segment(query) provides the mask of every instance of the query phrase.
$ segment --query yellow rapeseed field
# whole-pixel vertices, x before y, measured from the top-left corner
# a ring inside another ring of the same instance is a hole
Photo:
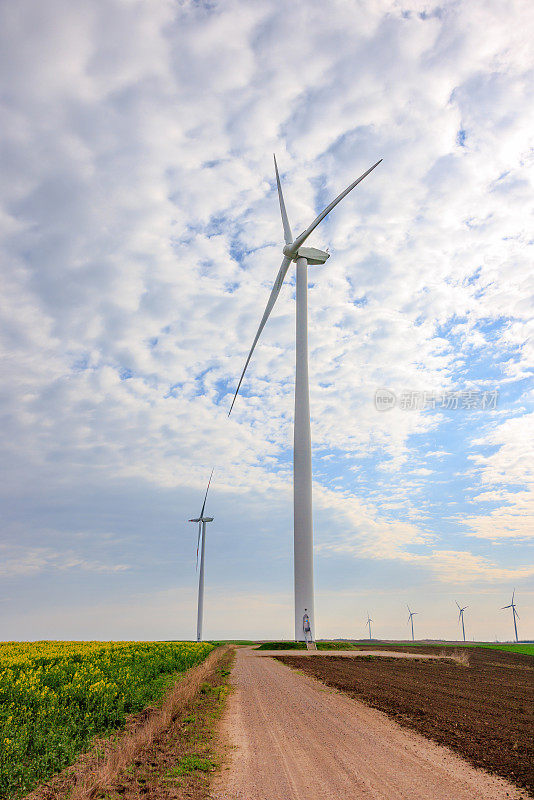
[[[127,714],[140,710],[161,695],[172,680],[175,673],[183,671],[202,661],[213,648],[211,644],[183,642],[14,642],[0,643],[0,798],[18,798],[27,793],[39,783],[73,762],[79,752],[87,748],[95,735],[101,735],[122,725]]]

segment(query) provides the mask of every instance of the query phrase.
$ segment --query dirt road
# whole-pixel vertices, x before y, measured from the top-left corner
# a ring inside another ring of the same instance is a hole
[[[518,800],[526,795],[510,784],[476,769],[448,750],[427,740],[418,734],[402,728],[383,714],[292,670],[274,659],[258,656],[251,650],[238,650],[231,681],[235,687],[222,722],[223,735],[234,748],[229,768],[223,770],[211,789],[214,800],[475,800]]]

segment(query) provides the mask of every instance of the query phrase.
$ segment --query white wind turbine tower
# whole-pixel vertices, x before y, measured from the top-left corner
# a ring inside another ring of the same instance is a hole
[[[458,603],[456,600],[456,604],[459,610],[459,616],[458,621],[461,621],[462,626],[463,638],[464,643],[466,640],[464,622],[464,611],[468,608],[467,606],[462,608]]]
[[[412,641],[414,641],[414,631],[413,616],[417,614],[419,612],[411,611],[409,607],[410,606],[407,606],[409,613],[409,615],[408,622],[411,623]]]
[[[372,638],[371,629],[371,623],[374,621],[370,618],[369,614],[369,610],[367,613],[367,624],[369,628],[369,640],[373,639]]]
[[[515,634],[515,641],[518,642],[518,634],[517,629],[516,618],[519,618],[519,615],[516,609],[516,606],[514,602],[515,590],[514,588],[512,597],[511,604],[501,608],[501,610],[512,608],[513,614],[513,618]]]
[[[351,184],[322,211],[305,231],[293,239],[284,201],[278,170],[275,157],[275,170],[285,243],[282,262],[246,361],[229,411],[230,415],[253,352],[277,299],[290,264],[296,261],[296,364],[294,442],[294,580],[295,602],[295,640],[306,641],[305,626],[309,627],[308,637],[313,641],[315,637],[313,575],[312,475],[308,364],[307,296],[308,286],[307,273],[309,265],[323,265],[329,257],[328,253],[312,248],[302,246],[314,230],[338,203],[380,163],[381,159]]]
[[[204,590],[204,563],[205,551],[206,523],[213,521],[214,517],[208,517],[204,516],[207,497],[214,469],[212,470],[205,495],[200,517],[188,520],[191,522],[198,523],[197,554],[197,567],[198,569],[199,551],[200,546],[200,566],[198,590],[197,623],[197,641],[202,641],[203,612]]]

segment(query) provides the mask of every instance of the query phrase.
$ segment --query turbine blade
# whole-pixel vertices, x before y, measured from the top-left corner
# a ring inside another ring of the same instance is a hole
[[[455,601],[458,608],[460,609],[460,607],[457,601]]]
[[[201,512],[200,517],[201,519],[204,515],[204,512],[208,493],[210,486],[210,485],[214,470],[214,467],[211,472],[207,487],[205,494],[204,501],[203,503]]]
[[[512,599],[511,603],[513,604],[514,603],[515,591],[515,587],[513,591]]]
[[[296,238],[294,244],[294,248],[298,249],[326,216],[332,211],[334,207],[368,175],[381,163],[382,159],[380,159],[356,180],[352,183],[321,212],[307,229]]]
[[[519,619],[520,618],[518,613],[514,607],[514,612],[515,616]]]
[[[258,340],[278,297],[290,263],[292,262],[288,257],[284,257],[276,279],[272,289],[262,318],[257,332],[251,347],[236,390],[232,402],[228,415],[230,416],[247,368]]]
[[[460,610],[459,615],[458,621],[460,621],[460,620],[462,616],[462,610]]]
[[[284,233],[284,237],[286,245],[292,243],[293,239],[291,230],[285,206],[279,174],[275,155],[273,153],[274,160],[277,184],[280,207]]]
[[[504,607],[501,607],[501,610],[506,610],[504,609],[512,608],[512,605],[508,605]]]
[[[199,521],[198,536],[197,540],[196,559],[196,569],[198,572],[198,562],[199,550],[201,534],[202,523]]]

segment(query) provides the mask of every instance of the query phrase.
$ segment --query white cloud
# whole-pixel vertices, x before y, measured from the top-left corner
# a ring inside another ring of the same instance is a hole
[[[491,429],[483,438],[476,440],[475,444],[496,448],[491,455],[480,454],[472,457],[478,467],[482,485],[488,487],[487,491],[482,492],[473,499],[478,502],[499,502],[498,506],[488,513],[468,517],[464,520],[475,536],[489,540],[516,539],[529,540],[534,536],[532,521],[534,514],[534,477],[531,454],[534,437],[534,414],[530,413],[508,419]],[[503,487],[493,491],[492,486]]]
[[[29,576],[51,571],[79,570],[91,572],[108,573],[122,572],[129,569],[129,565],[123,564],[103,563],[98,561],[81,558],[75,551],[57,552],[45,547],[34,547],[28,548],[12,546],[0,545],[0,551],[2,555],[0,566],[0,574],[5,577]]]

